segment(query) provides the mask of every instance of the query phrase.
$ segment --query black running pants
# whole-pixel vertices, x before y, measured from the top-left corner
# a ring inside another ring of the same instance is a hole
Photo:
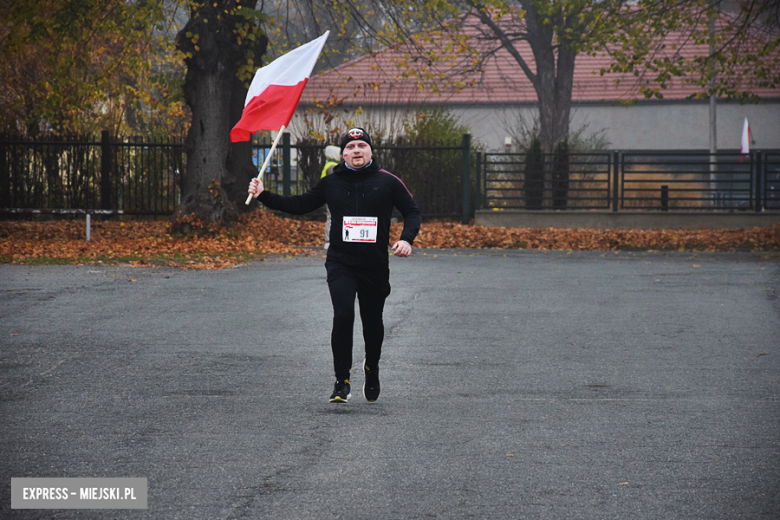
[[[378,367],[384,335],[383,314],[384,303],[391,290],[389,282],[389,266],[384,268],[371,268],[347,266],[329,259],[325,264],[328,284],[334,312],[331,340],[335,375],[337,379],[349,379],[352,362],[353,336],[355,313],[355,299],[357,295],[365,344],[366,364],[370,367]]]

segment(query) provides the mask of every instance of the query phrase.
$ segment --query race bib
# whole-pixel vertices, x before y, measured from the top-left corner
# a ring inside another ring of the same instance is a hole
[[[344,242],[370,242],[375,243],[377,235],[377,217],[353,217],[343,216],[343,223],[342,237]]]

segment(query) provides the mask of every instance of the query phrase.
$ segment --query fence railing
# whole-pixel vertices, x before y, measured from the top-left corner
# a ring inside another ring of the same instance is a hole
[[[181,176],[187,166],[182,144],[177,142],[149,142],[138,139],[118,142],[110,140],[107,132],[103,132],[100,141],[65,139],[28,140],[0,138],[0,208],[23,210],[28,209],[62,211],[77,210],[154,215],[172,214],[180,199]]]
[[[534,157],[523,154],[499,153],[479,154],[477,174],[481,206],[486,208],[567,210],[572,209],[687,211],[759,211],[780,209],[780,152],[756,151],[743,155],[738,152],[724,152],[713,154],[705,152],[655,151],[586,153],[569,153],[562,160],[549,153]]]
[[[780,152],[776,153],[766,153],[763,157],[763,163],[759,169],[763,174],[762,182],[759,183],[760,191],[759,197],[763,199],[765,209],[772,210],[780,210]]]
[[[415,198],[424,218],[461,217],[463,213],[463,142],[440,143],[401,143],[389,144],[375,143],[373,153],[382,168],[400,177]],[[287,195],[301,194],[316,184],[319,180],[326,161],[324,154],[325,144],[305,142],[294,145],[289,142],[289,133],[285,135],[264,176],[264,182],[268,190]],[[253,145],[253,159],[259,168],[271,146],[270,141]],[[294,152],[296,161],[294,169],[286,159]]]
[[[482,182],[481,194],[484,206],[488,208],[537,209],[606,209],[610,208],[611,158],[609,152],[602,153],[571,153],[553,169],[555,156],[551,154],[543,154],[537,158],[529,158],[526,154],[510,153],[487,153],[478,155],[480,178]]]
[[[38,212],[63,213],[73,212],[116,213],[142,215],[171,215],[181,199],[182,180],[186,167],[186,155],[181,142],[147,142],[139,139],[112,141],[104,131],[100,139],[63,139],[31,140],[0,137],[0,212]],[[463,143],[400,144],[386,145],[377,142],[374,152],[382,167],[398,175],[414,195],[425,217],[455,217],[463,215]],[[289,195],[304,193],[318,182],[325,162],[324,143],[310,142],[290,143],[290,134],[284,134],[281,145],[277,150],[263,178],[269,190]],[[253,144],[254,163],[259,168],[271,146],[270,142]]]
[[[528,158],[527,154],[472,152],[470,138],[467,134],[460,143],[376,143],[374,153],[381,166],[401,178],[414,196],[425,218],[442,217],[469,220],[475,209],[505,208],[567,210],[658,210],[751,211],[780,210],[780,151],[755,151],[750,154],[664,151],[572,153],[556,158],[553,154]],[[143,215],[171,215],[180,201],[182,181],[186,167],[186,155],[181,142],[149,142],[138,139],[111,141],[105,131],[99,140],[23,140],[0,136],[0,212],[24,211],[119,213]],[[325,162],[324,143],[303,141],[293,145],[286,133],[264,177],[268,190],[289,195],[301,194],[318,182]],[[259,168],[272,143],[253,144],[254,160]]]

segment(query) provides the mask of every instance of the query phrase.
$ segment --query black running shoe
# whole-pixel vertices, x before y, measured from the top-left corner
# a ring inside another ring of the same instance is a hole
[[[378,367],[371,369],[364,363],[364,367],[365,381],[363,390],[366,399],[370,402],[376,401],[380,393],[380,383],[378,373]]]
[[[330,398],[330,403],[347,403],[351,395],[351,388],[348,380],[337,380],[334,386],[334,390]]]

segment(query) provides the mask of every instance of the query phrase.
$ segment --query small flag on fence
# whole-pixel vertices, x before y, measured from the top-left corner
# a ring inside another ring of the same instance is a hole
[[[743,156],[749,154],[750,150],[749,151],[750,139],[751,139],[750,130],[747,118],[745,118],[743,126],[741,141],[741,145],[740,152]]]
[[[241,119],[230,132],[230,142],[248,141],[251,134],[261,130],[277,130],[288,125],[296,109],[305,86],[329,35],[329,30],[320,37],[291,51],[258,70],[250,86]]]

